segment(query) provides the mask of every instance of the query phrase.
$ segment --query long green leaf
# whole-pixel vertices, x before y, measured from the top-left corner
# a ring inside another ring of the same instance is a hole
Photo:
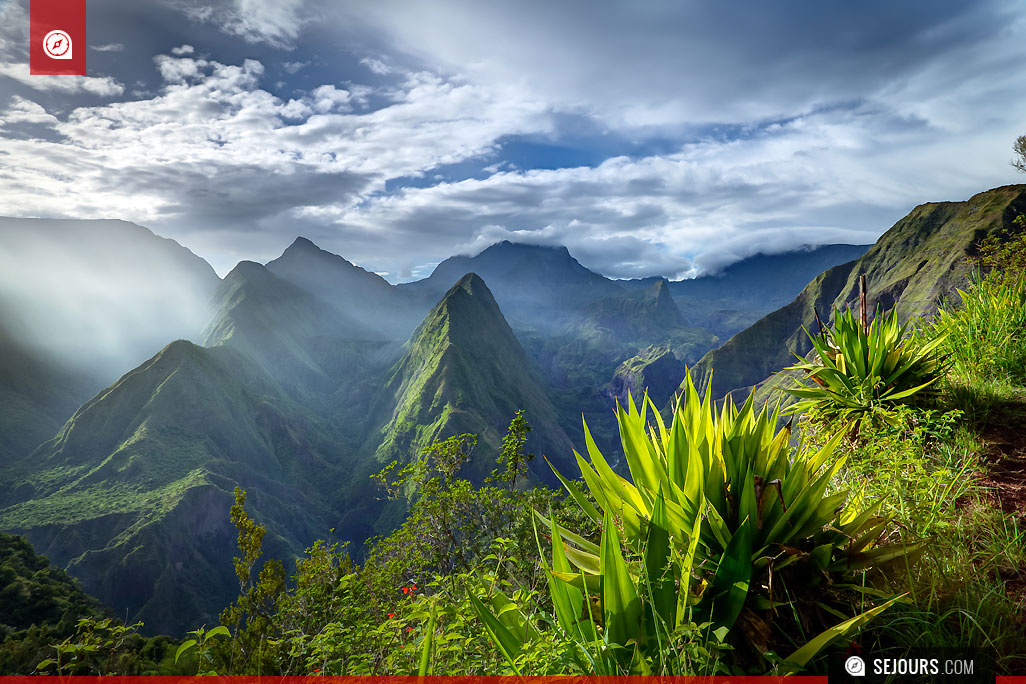
[[[902,594],[893,598],[881,605],[832,627],[822,632],[786,658],[786,662],[802,667],[821,650],[832,642],[845,636],[888,608],[907,594]]]
[[[752,520],[746,518],[740,525],[720,559],[713,582],[714,598],[715,604],[713,618],[714,624],[718,627],[732,627],[743,607],[748,594],[752,568],[749,528]]]
[[[601,563],[603,619],[607,643],[626,645],[630,639],[637,638],[642,614],[641,601],[627,565],[621,553],[620,540],[613,518],[607,510],[604,522],[601,540]]]
[[[434,639],[434,632],[436,620],[437,608],[437,599],[431,603],[428,625],[426,630],[418,668],[418,676],[423,677],[432,674],[430,666],[431,662],[431,657]]]
[[[499,649],[517,676],[522,676],[515,662],[516,657],[523,648],[523,644],[517,641],[516,637],[495,617],[474,593],[468,589],[468,595],[472,607],[475,613],[484,626],[489,636]]]
[[[676,598],[675,579],[670,563],[670,546],[669,523],[667,515],[665,498],[661,489],[655,499],[644,556],[645,575],[649,583],[654,610],[661,620],[663,625],[675,625]]]

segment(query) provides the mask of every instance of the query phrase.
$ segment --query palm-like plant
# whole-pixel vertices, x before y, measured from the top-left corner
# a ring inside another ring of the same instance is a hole
[[[701,397],[689,376],[668,428],[647,396],[639,410],[632,401],[616,410],[622,444],[631,479],[615,474],[585,427],[587,458],[575,453],[590,500],[572,482],[556,472],[584,513],[602,525],[601,542],[596,545],[539,515],[552,534],[552,556],[548,582],[559,628],[582,645],[596,674],[690,674],[672,649],[677,635],[698,620],[722,637],[734,630],[745,634],[737,642],[751,642],[752,631],[767,631],[775,613],[803,588],[788,585],[791,572],[805,565],[802,583],[859,570],[904,556],[911,548],[904,545],[877,545],[888,521],[875,515],[876,506],[861,511],[845,510],[846,493],[829,491],[828,484],[845,459],[831,461],[839,436],[817,451],[800,451],[791,459],[789,428],[777,429],[779,410],[755,411],[751,397],[739,410],[729,399],[719,411],[714,407],[709,387]],[[801,667],[827,643],[849,632],[897,599],[888,602],[830,628],[790,654],[788,667]],[[502,650],[516,639],[494,637]],[[744,611],[744,627],[736,627]]]
[[[813,410],[819,420],[855,428],[871,413],[920,400],[929,388],[941,378],[948,364],[947,357],[939,350],[944,341],[943,334],[924,341],[908,335],[908,324],[900,324],[895,309],[884,315],[878,314],[869,324],[863,324],[849,307],[844,313],[835,309],[833,329],[820,329],[818,336],[804,330],[813,344],[815,355],[811,362],[803,359],[786,370],[803,370],[814,383],[784,390],[802,399],[788,410],[793,413]]]

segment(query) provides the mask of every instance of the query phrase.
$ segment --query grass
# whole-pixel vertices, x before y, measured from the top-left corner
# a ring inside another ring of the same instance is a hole
[[[898,421],[865,425],[847,444],[848,461],[834,486],[850,488],[860,500],[882,500],[883,511],[894,519],[901,541],[927,540],[922,559],[887,575],[878,573],[869,577],[875,588],[893,592],[909,592],[910,600],[882,615],[859,638],[869,654],[914,657],[925,648],[944,648],[956,653],[977,649],[993,659],[996,674],[1026,673],[1026,530],[1021,518],[1002,512],[994,482],[990,478],[985,450],[1008,448],[986,444],[988,433],[1026,410],[1026,375],[1022,371],[1026,355],[1026,299],[1021,279],[1007,279],[997,270],[988,276],[977,276],[967,290],[960,292],[961,302],[943,307],[936,320],[917,333],[927,339],[946,336],[944,350],[952,362],[942,383],[939,397],[931,410],[902,408],[895,412]],[[805,429],[821,440],[827,431],[808,422]]]
[[[874,588],[891,593],[909,592],[910,599],[879,616],[857,640],[870,654],[915,657],[927,648],[943,648],[958,652],[979,648],[995,659],[997,673],[1020,673],[1026,668],[1026,533],[1020,524],[994,505],[994,494],[983,485],[982,445],[979,434],[956,411],[906,426],[906,430],[868,428],[846,446],[848,462],[833,486],[851,489],[854,500],[882,500],[882,511],[893,518],[899,542],[928,541],[920,561],[868,576]]]

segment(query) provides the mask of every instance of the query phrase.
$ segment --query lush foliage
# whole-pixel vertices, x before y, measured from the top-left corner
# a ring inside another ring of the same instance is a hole
[[[991,274],[987,276],[978,276],[972,286],[965,290],[959,290],[960,305],[941,308],[933,325],[935,330],[950,338],[946,346],[953,361],[953,370],[958,377],[1003,380],[1020,383],[1026,379],[1026,279],[1020,278],[1011,280]]]
[[[518,412],[499,450],[495,469],[480,487],[465,477],[478,440],[468,433],[435,442],[404,468],[393,462],[374,478],[391,503],[408,514],[398,530],[373,542],[360,568],[344,546],[318,541],[298,560],[291,578],[279,561],[261,562],[265,530],[245,512],[245,493],[237,490],[230,517],[238,532],[239,598],[221,614],[221,625],[195,628],[181,644],[138,636],[136,627],[91,615],[72,624],[73,611],[61,613],[65,630],[38,664],[39,672],[329,675],[702,674],[824,670],[823,651],[841,639],[856,639],[872,653],[906,657],[925,647],[979,648],[994,656],[998,673],[1026,667],[1023,605],[1009,587],[1026,586],[1026,534],[978,483],[986,469],[979,432],[989,420],[1020,420],[1026,413],[1021,330],[1026,321],[1020,265],[1026,241],[1019,235],[981,247],[980,274],[935,320],[912,335],[893,313],[878,315],[866,331],[850,312],[835,314],[835,327],[814,338],[818,359],[798,365],[818,385],[797,390],[805,410],[794,437],[778,411],[727,401],[719,407],[688,378],[668,424],[649,400],[616,408],[623,459],[607,459],[585,427],[584,454],[575,454],[582,480],[559,474],[569,497],[527,487],[526,420]],[[964,397],[1000,380],[1005,402],[990,416],[965,413]],[[27,600],[27,610],[53,609]]]
[[[374,478],[387,496],[411,507],[407,519],[394,533],[374,541],[363,569],[353,563],[344,547],[317,542],[297,562],[296,573],[287,581],[281,564],[272,560],[254,577],[265,531],[245,512],[245,492],[237,491],[230,518],[238,530],[239,555],[235,561],[241,596],[221,615],[222,627],[195,629],[177,654],[198,673],[306,675],[310,674],[355,675],[428,671],[450,674],[510,672],[475,620],[467,588],[472,587],[480,599],[494,603],[501,594],[540,611],[538,584],[543,582],[529,514],[533,507],[553,504],[549,491],[522,488],[530,455],[524,451],[529,424],[518,412],[504,438],[492,473],[485,485],[477,488],[458,475],[477,444],[473,435],[461,435],[437,442],[424,450],[421,458],[403,468],[392,462]],[[560,644],[539,631],[526,661],[533,672],[563,672]],[[563,523],[580,520],[558,514]]]
[[[923,648],[946,648],[956,652],[975,647],[983,658],[992,658],[995,673],[1021,672],[1026,666],[1026,616],[1022,588],[1026,583],[1026,534],[1017,518],[1006,514],[992,482],[983,481],[996,466],[983,450],[993,451],[994,427],[1020,425],[1026,413],[1026,379],[1021,372],[1023,319],[1026,315],[1026,304],[1021,295],[1021,277],[1026,260],[1026,243],[1021,232],[982,243],[977,264],[981,269],[960,294],[961,306],[951,301],[920,334],[923,341],[943,340],[940,349],[952,359],[951,368],[939,384],[935,410],[904,406],[888,409],[888,420],[862,424],[853,438],[839,445],[848,458],[837,482],[862,500],[882,500],[883,510],[895,520],[898,538],[929,538],[920,563],[873,579],[874,586],[909,592],[910,600],[897,605],[864,632],[860,642],[872,653],[906,658]],[[803,420],[807,439],[821,444],[832,438],[829,425]],[[1015,442],[1015,427],[1006,439]]]
[[[72,635],[79,619],[89,617],[99,617],[101,613],[98,602],[84,593],[74,580],[59,568],[52,566],[46,558],[35,554],[26,540],[22,537],[0,533],[0,603],[3,607],[0,616],[0,672],[27,674],[32,672],[36,664],[50,652],[50,644]]]
[[[793,413],[813,411],[816,418],[856,429],[862,421],[874,417],[888,418],[888,409],[921,400],[927,389],[941,378],[947,362],[940,350],[944,338],[941,334],[926,342],[908,334],[908,324],[899,323],[897,309],[882,315],[878,314],[865,326],[850,308],[843,312],[835,310],[832,329],[822,329],[815,335],[805,330],[813,345],[815,356],[811,361],[802,360],[788,369],[804,371],[814,384],[785,390],[801,399],[789,409]]]
[[[1004,235],[1006,240],[989,239],[980,244],[979,270],[975,272],[968,288],[958,290],[959,302],[942,306],[932,326],[931,334],[937,337],[946,337],[945,349],[953,359],[953,374],[964,382],[972,378],[1022,384],[1026,381],[1026,256],[1026,217],[1020,216],[1015,221],[1018,233]]]
[[[756,413],[751,398],[738,410],[730,400],[717,412],[709,389],[701,396],[688,376],[669,429],[651,402],[616,408],[623,450],[632,480],[617,475],[589,435],[586,440],[588,457],[576,456],[591,499],[584,497],[569,480],[559,475],[584,514],[602,527],[601,541],[596,545],[547,519],[554,545],[549,585],[560,630],[576,639],[595,674],[691,674],[693,665],[678,648],[701,628],[736,648],[733,663],[757,667],[776,645],[794,649],[779,669],[799,669],[825,645],[845,634],[885,608],[888,602],[822,631],[790,644],[784,635],[822,622],[825,615],[806,615],[802,625],[786,618],[814,590],[824,603],[831,590],[820,581],[834,574],[836,578],[906,556],[909,545],[877,545],[889,521],[875,515],[876,506],[845,508],[845,492],[828,492],[828,485],[845,460],[832,458],[838,438],[819,449],[790,452],[790,427],[778,431],[779,413],[766,408]],[[523,647],[497,619],[479,611],[500,648],[512,659]],[[588,596],[599,598],[593,610]]]

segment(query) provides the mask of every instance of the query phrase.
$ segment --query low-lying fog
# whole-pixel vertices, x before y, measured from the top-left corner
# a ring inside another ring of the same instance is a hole
[[[208,320],[210,299],[220,281],[209,264],[171,240],[158,237],[142,227],[118,220],[84,221],[0,218],[0,324],[19,344],[61,364],[86,372],[104,386],[153,355],[169,342],[181,338],[197,341]]]

